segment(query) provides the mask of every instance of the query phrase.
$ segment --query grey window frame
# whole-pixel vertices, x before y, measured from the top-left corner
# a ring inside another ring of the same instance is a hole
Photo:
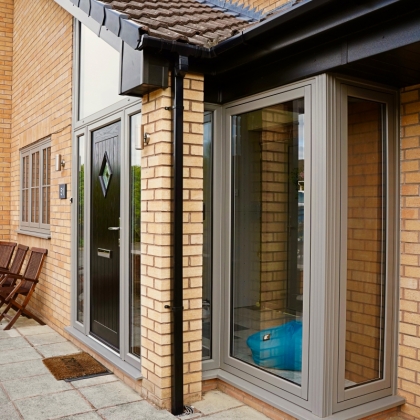
[[[50,207],[50,219],[51,217],[51,182],[52,178],[51,174],[52,168],[51,138],[49,137],[27,146],[20,150],[20,200],[19,223],[19,228],[18,233],[36,236],[49,239],[50,237],[50,228],[51,224],[42,223],[43,207],[42,193],[43,185],[43,172],[44,160],[43,151],[49,148],[51,156],[49,163],[50,177],[50,194],[48,195],[48,199]],[[39,195],[38,200],[39,222],[37,223],[30,221],[32,206],[32,193],[31,189],[32,175],[32,154],[39,152]],[[23,221],[23,198],[22,198],[24,175],[24,167],[23,162],[25,157],[29,157],[29,167],[28,182],[29,186],[28,201],[28,211],[29,221]]]
[[[293,416],[302,419],[330,419],[359,418],[404,404],[404,399],[397,395],[398,297],[398,231],[399,225],[398,126],[397,91],[389,87],[332,74],[323,74],[318,76],[246,98],[221,106],[205,107],[215,110],[214,145],[214,202],[219,204],[214,206],[213,283],[214,299],[218,301],[220,306],[214,306],[213,323],[213,359],[203,361],[203,380],[219,378]],[[311,89],[312,134],[311,175],[311,256],[310,269],[311,283],[308,291],[310,303],[310,326],[308,395],[306,399],[263,381],[250,373],[226,363],[228,348],[228,330],[226,326],[229,313],[231,217],[230,129],[229,122],[232,108],[246,110],[265,106],[273,97],[309,85]],[[355,395],[353,388],[345,392],[345,401],[339,401],[338,388],[339,356],[339,346],[342,311],[340,304],[340,266],[341,262],[340,247],[342,233],[341,218],[341,167],[344,163],[341,158],[342,126],[340,110],[340,90],[342,85],[348,85],[355,91],[362,89],[379,98],[386,98],[392,105],[388,111],[388,179],[390,184],[387,193],[388,207],[387,220],[388,226],[387,243],[392,242],[394,247],[388,254],[389,272],[386,327],[388,331],[386,380],[366,385],[364,395]],[[260,101],[260,106],[254,105]]]
[[[309,407],[308,399],[310,342],[309,343],[310,313],[310,288],[311,276],[310,259],[312,246],[311,241],[312,236],[310,219],[311,209],[311,181],[305,187],[305,213],[305,248],[304,255],[310,256],[304,259],[304,303],[303,325],[302,382],[299,386],[279,377],[275,377],[252,366],[246,364],[229,355],[229,344],[230,335],[227,327],[223,333],[222,366],[229,372],[234,373],[244,379],[252,380],[262,388],[270,392],[275,393],[305,408]],[[299,98],[304,98],[305,104],[305,172],[311,173],[311,167],[312,103],[312,83],[305,82],[281,89],[275,94],[232,106],[225,108],[225,135],[228,140],[231,136],[231,116],[248,112],[268,106],[282,103]],[[231,273],[230,269],[232,260],[231,251],[232,231],[231,227],[233,222],[231,210],[232,202],[231,154],[231,141],[227,141],[228,149],[225,154],[228,158],[225,182],[226,188],[229,192],[226,196],[228,207],[224,213],[229,221],[229,227],[226,226],[224,230],[229,238],[226,248],[229,261],[226,265],[229,271],[225,273],[224,296],[228,297],[223,306],[225,313],[225,319],[229,319],[231,311]]]
[[[395,374],[395,367],[392,363],[394,343],[398,341],[395,336],[396,328],[389,328],[393,323],[393,318],[397,304],[394,300],[395,281],[398,277],[398,256],[396,252],[398,248],[395,243],[398,237],[398,218],[397,198],[398,186],[396,182],[398,178],[396,158],[398,154],[396,150],[396,129],[395,92],[382,91],[349,83],[338,79],[336,83],[339,108],[337,127],[340,131],[341,141],[337,151],[341,156],[340,180],[341,202],[341,217],[340,236],[341,242],[340,281],[338,336],[338,342],[337,391],[337,400],[333,411],[337,411],[351,407],[373,398],[389,394],[392,390],[392,378]],[[347,233],[346,212],[347,206],[347,149],[348,139],[347,116],[347,97],[353,97],[379,103],[386,105],[384,127],[385,142],[386,216],[385,242],[386,246],[385,271],[385,312],[384,319],[385,323],[384,352],[384,366],[383,378],[345,390],[344,381],[345,358],[346,306],[346,265]]]

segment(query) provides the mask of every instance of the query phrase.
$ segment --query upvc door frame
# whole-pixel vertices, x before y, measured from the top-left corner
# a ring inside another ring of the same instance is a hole
[[[72,245],[73,254],[72,269],[72,323],[73,327],[97,343],[113,353],[136,368],[140,370],[140,359],[129,353],[129,313],[130,303],[129,278],[130,274],[129,265],[129,258],[130,194],[129,186],[130,169],[128,164],[130,156],[130,129],[129,122],[132,115],[141,112],[141,100],[134,105],[121,109],[116,112],[97,119],[74,131],[73,138],[73,167],[78,168],[78,138],[83,135],[85,139],[85,167],[84,218],[85,222],[84,227],[84,324],[77,321],[77,210],[78,205],[77,198],[78,187],[77,182],[77,171],[73,171],[72,180],[72,190],[76,192],[73,202]],[[121,242],[120,255],[120,349],[118,353],[90,335],[90,241],[91,177],[91,154],[92,132],[118,121],[121,121],[121,162],[120,211],[121,223],[120,238]]]

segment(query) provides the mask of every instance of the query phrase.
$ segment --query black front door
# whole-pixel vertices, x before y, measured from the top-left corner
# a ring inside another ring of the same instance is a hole
[[[92,172],[91,241],[90,260],[91,273],[90,288],[91,334],[114,349],[119,350],[119,263],[120,257],[119,253],[120,183],[120,134],[121,124],[118,122],[93,132],[92,138]]]

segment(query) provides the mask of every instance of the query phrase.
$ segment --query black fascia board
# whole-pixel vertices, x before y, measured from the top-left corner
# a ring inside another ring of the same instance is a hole
[[[392,6],[402,6],[403,0],[376,0],[362,3],[350,1],[343,4],[342,0],[333,0],[326,2],[318,2],[316,8],[308,9],[298,8],[278,17],[262,23],[255,29],[251,28],[236,37],[241,40],[232,38],[225,41],[214,47],[213,57],[216,57],[212,64],[213,70],[213,75],[221,75],[260,60],[284,51],[288,49],[295,52],[317,45],[321,45],[332,40],[363,29],[361,22],[365,21],[363,25],[373,25],[377,21],[379,13],[388,14]]]
[[[303,50],[329,41],[334,37],[341,37],[350,31],[354,33],[361,29],[358,25],[362,20],[371,24],[375,23],[376,16],[381,12],[386,15],[393,6],[403,7],[403,3],[418,3],[418,1],[386,0],[372,0],[368,2],[362,2],[355,0],[343,4],[342,0],[311,0],[293,8],[278,16],[274,16],[209,49],[185,43],[155,38],[146,34],[142,35],[137,50],[149,49],[175,58],[180,54],[191,58],[190,66],[191,70],[212,76],[219,76],[267,59],[279,53],[287,52],[288,49]]]
[[[314,37],[309,42],[298,44],[298,48],[287,48],[276,54],[264,57],[250,65],[244,65],[222,75],[206,76],[205,81],[206,102],[224,103],[316,75],[326,72],[337,72],[362,78],[397,87],[420,83],[420,3],[416,8],[407,8],[403,14],[401,7],[398,14],[395,7],[391,8],[394,13],[388,13],[388,19],[383,15],[380,20],[373,19],[370,26],[356,25],[357,28],[343,27],[341,33],[335,31],[328,41]],[[412,7],[417,2],[411,1]]]

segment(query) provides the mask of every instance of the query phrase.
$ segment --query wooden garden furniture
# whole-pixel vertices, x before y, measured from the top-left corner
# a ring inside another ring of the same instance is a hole
[[[8,274],[19,274],[29,247],[24,245],[18,245],[14,256],[13,261],[9,269],[4,268],[0,267],[0,287],[13,286],[16,282],[16,278],[8,276]],[[0,308],[4,302],[4,301],[0,295]]]
[[[47,253],[47,249],[37,248],[32,248],[25,271],[23,275],[9,273],[7,276],[18,280],[14,286],[2,287],[0,289],[0,296],[2,296],[7,304],[6,308],[4,310],[0,315],[0,321],[4,318],[11,320],[3,330],[9,330],[22,314],[37,321],[41,326],[46,324],[26,308],[39,281],[38,279]],[[7,314],[12,307],[17,312],[12,318]],[[20,302],[16,299],[21,298]]]
[[[16,243],[8,242],[0,242],[0,269],[8,269],[13,253],[14,250],[17,244]]]

